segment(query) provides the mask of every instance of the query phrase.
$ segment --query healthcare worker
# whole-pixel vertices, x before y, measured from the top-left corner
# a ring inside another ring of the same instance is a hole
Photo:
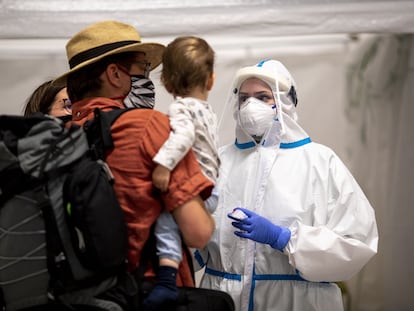
[[[233,105],[236,122],[236,143],[222,147],[220,151],[221,167],[216,190],[220,199],[215,214],[216,230],[209,244],[196,257],[201,265],[204,259],[206,269],[201,281],[201,287],[222,290],[230,293],[235,302],[237,311],[268,311],[273,310],[292,311],[317,310],[332,311],[343,310],[341,291],[335,282],[348,280],[362,268],[377,252],[378,234],[374,211],[360,187],[344,164],[330,148],[313,142],[305,131],[298,125],[296,110],[297,99],[295,82],[283,64],[275,60],[268,60],[240,69],[236,74],[228,104]]]

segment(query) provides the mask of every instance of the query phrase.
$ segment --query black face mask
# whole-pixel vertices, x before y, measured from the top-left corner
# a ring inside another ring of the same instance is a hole
[[[67,123],[67,122],[72,120],[72,115],[67,115],[63,116],[56,117],[56,118],[61,120],[62,121],[64,122],[62,123]]]
[[[153,109],[155,102],[155,94],[154,85],[152,81],[144,76],[140,75],[131,75],[131,90],[127,96],[124,100],[124,106],[129,107],[148,108]]]

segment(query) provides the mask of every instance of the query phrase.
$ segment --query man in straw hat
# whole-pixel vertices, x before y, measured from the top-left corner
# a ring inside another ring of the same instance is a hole
[[[170,130],[168,117],[161,112],[150,109],[134,109],[121,115],[111,128],[115,146],[106,159],[114,175],[116,182],[114,187],[125,214],[129,232],[128,268],[132,273],[139,264],[143,247],[150,234],[150,229],[164,207],[173,214],[187,246],[197,248],[203,248],[210,238],[215,227],[214,221],[204,207],[203,202],[211,193],[212,184],[202,173],[193,153],[189,152],[172,173],[168,192],[162,195],[156,191],[152,184],[151,175],[155,165],[151,160],[168,137]],[[67,80],[67,90],[72,103],[73,122],[80,125],[93,117],[94,109],[99,108],[105,111],[124,107],[123,101],[131,90],[131,73],[145,75],[146,71],[151,71],[161,63],[164,46],[157,43],[143,43],[139,34],[135,28],[129,25],[115,21],[102,21],[89,26],[78,32],[67,42],[66,49],[70,70],[56,80]],[[178,270],[172,266],[157,277],[159,282],[165,281],[167,288],[171,283],[171,277],[180,286],[194,287],[194,283],[189,263],[190,259],[183,254],[183,259]],[[148,278],[155,279],[154,273],[147,271]]]

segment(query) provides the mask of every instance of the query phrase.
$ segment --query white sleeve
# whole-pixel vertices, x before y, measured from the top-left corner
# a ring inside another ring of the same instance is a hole
[[[332,156],[330,163],[329,174],[326,187],[327,192],[326,223],[319,226],[311,226],[295,221],[289,228],[291,232],[291,239],[285,249],[291,265],[297,269],[303,278],[312,281],[342,281],[350,279],[357,272],[377,253],[378,239],[377,225],[374,211],[362,190],[354,178],[338,157]]]
[[[178,101],[175,101],[170,105],[168,114],[169,116],[171,130],[168,138],[153,159],[153,161],[166,167],[170,170],[173,170],[177,164],[187,153],[194,143],[195,137],[195,130],[193,122],[192,114],[188,106]]]

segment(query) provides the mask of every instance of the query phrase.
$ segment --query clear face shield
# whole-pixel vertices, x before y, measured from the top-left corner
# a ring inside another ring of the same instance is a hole
[[[262,62],[254,66],[244,67],[237,71],[222,115],[219,124],[220,135],[225,136],[229,143],[234,140],[234,136],[227,138],[230,135],[235,134],[222,131],[223,126],[228,126],[229,121],[229,116],[233,115],[233,122],[235,122],[236,134],[241,131],[247,136],[254,138],[249,132],[254,134],[253,129],[249,129],[241,125],[245,122],[245,117],[240,118],[240,108],[244,107],[240,103],[251,97],[269,103],[269,98],[262,98],[259,92],[257,96],[253,95],[255,90],[251,90],[251,93],[246,95],[244,91],[240,95],[240,88],[246,80],[255,78],[262,81],[270,90],[274,107],[269,110],[269,118],[275,118],[279,123],[280,132],[279,135],[283,135],[286,131],[285,125],[283,121],[283,115],[286,114],[296,121],[297,118],[295,106],[296,102],[296,94],[293,80],[286,68],[278,61],[271,60]],[[257,115],[262,115],[260,111],[268,109],[254,103],[257,111]],[[268,119],[264,118],[264,124],[257,127],[265,127]]]

